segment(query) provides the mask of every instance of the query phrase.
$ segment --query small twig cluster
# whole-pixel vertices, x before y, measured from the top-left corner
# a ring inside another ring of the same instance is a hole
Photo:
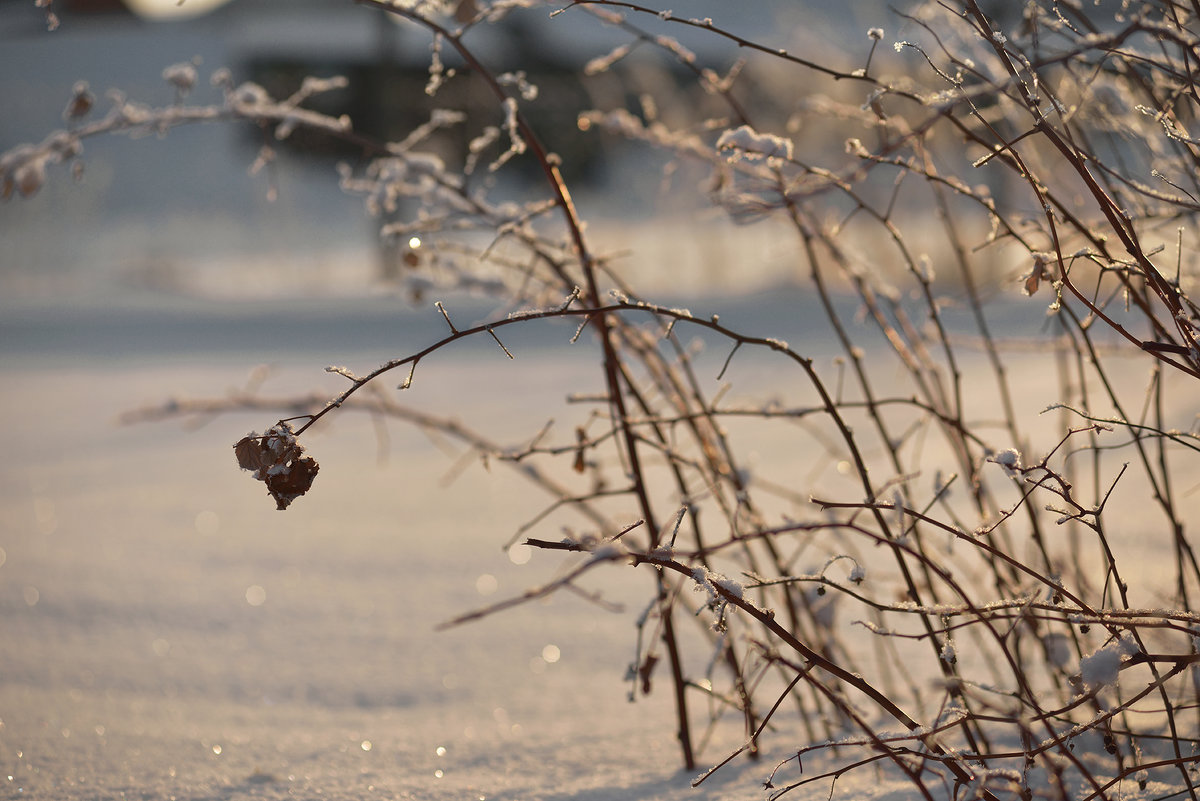
[[[459,624],[565,588],[596,598],[579,581],[620,565],[642,570],[651,582],[629,672],[632,698],[650,691],[664,669],[675,702],[681,759],[691,769],[712,727],[733,718],[746,740],[694,783],[739,755],[795,743],[764,780],[771,797],[886,762],[922,797],[1118,798],[1135,786],[1197,798],[1200,710],[1197,704],[1200,566],[1190,541],[1200,440],[1193,428],[1200,366],[1200,310],[1187,292],[1197,273],[1200,143],[1189,131],[1200,111],[1200,9],[1190,2],[1122,3],[1109,17],[1076,3],[1030,2],[1002,23],[973,0],[930,3],[899,17],[907,38],[881,50],[884,28],[869,28],[854,54],[810,58],[742,36],[720,20],[690,19],[628,1],[576,0],[553,14],[565,20],[587,14],[628,37],[581,68],[589,76],[615,75],[640,50],[681,68],[694,82],[675,98],[644,95],[633,105],[584,111],[579,129],[651,145],[667,154],[674,182],[699,172],[711,200],[737,224],[779,219],[790,229],[789,257],[825,313],[824,327],[841,353],[831,366],[799,347],[643,298],[591,241],[554,156],[524,113],[538,96],[522,75],[493,72],[471,49],[471,31],[543,5],[501,0],[443,7],[360,0],[423,27],[432,41],[429,93],[451,81],[480,80],[494,98],[496,122],[470,144],[459,172],[420,148],[433,131],[463,122],[460,112],[440,112],[401,143],[373,143],[299,105],[324,82],[278,102],[221,74],[222,104],[145,109],[120,97],[104,119],[84,125],[86,86],[75,93],[66,130],[0,158],[5,194],[36,192],[48,163],[78,159],[83,138],[105,132],[154,132],[192,121],[249,120],[285,137],[295,126],[312,126],[361,145],[371,163],[342,173],[343,187],[365,196],[368,212],[393,216],[387,234],[413,239],[412,279],[427,291],[439,279],[480,287],[485,265],[511,313],[465,329],[438,303],[448,335],[362,375],[333,366],[350,384],[339,396],[269,399],[254,392],[142,411],[140,419],[254,408],[288,413],[270,433],[239,442],[239,462],[266,481],[303,433],[329,415],[356,408],[442,432],[490,458],[515,466],[552,499],[513,538],[578,560],[553,582],[452,621]],[[503,329],[548,319],[575,320],[571,343],[593,343],[604,392],[571,398],[587,415],[562,441],[549,427],[517,448],[371,392],[390,373],[407,389],[419,363],[461,338],[490,336],[509,359]],[[476,166],[495,172],[530,159],[546,178],[546,196],[523,203],[491,201]],[[1020,294],[1050,299],[1035,351],[998,335],[1004,311]],[[769,385],[750,401],[728,401],[727,373],[742,359],[801,382],[785,400]],[[1170,554],[1170,580],[1138,584],[1123,557],[1133,540]],[[753,468],[742,438],[764,429],[787,460],[778,472]],[[738,59],[711,67],[671,34],[687,32],[730,47]],[[566,515],[582,515],[589,529],[557,539],[533,535]],[[714,382],[689,336],[727,347]],[[281,492],[288,501],[310,489],[316,462]],[[184,95],[196,80],[185,68],[168,76]]]

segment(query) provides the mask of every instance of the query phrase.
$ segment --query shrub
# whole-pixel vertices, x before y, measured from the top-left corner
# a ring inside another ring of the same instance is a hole
[[[360,147],[370,162],[341,176],[399,248],[414,298],[466,287],[499,295],[511,313],[460,329],[449,305],[437,304],[447,330],[427,347],[360,375],[334,367],[349,383],[337,398],[293,398],[267,432],[238,442],[238,462],[265,482],[281,508],[311,488],[318,467],[297,442],[326,416],[363,408],[443,430],[539,483],[553,498],[522,533],[532,547],[583,555],[558,581],[450,622],[464,622],[569,586],[582,574],[633,566],[651,585],[628,678],[634,696],[665,672],[676,707],[682,763],[697,766],[702,728],[742,726],[746,744],[716,763],[757,753],[767,735],[805,743],[766,773],[771,797],[886,762],[922,796],[1114,798],[1130,786],[1195,795],[1199,563],[1187,535],[1196,507],[1200,311],[1186,292],[1196,275],[1200,142],[1195,137],[1200,11],[1191,3],[1027,3],[1002,24],[976,0],[921,4],[897,17],[905,37],[891,46],[882,26],[812,57],[736,34],[736,19],[695,19],[618,0],[579,0],[560,8],[519,0],[398,4],[365,0],[430,34],[429,95],[451,81],[476,81],[491,95],[490,121],[442,110],[400,142],[373,141],[304,103],[341,82],[314,81],[283,101],[218,71],[216,104],[147,108],[124,100],[95,120],[77,92],[68,128],[0,157],[4,196],[37,192],[50,165],[80,158],[87,137],[159,130],[202,120],[248,121],[283,137],[310,128]],[[594,244],[545,137],[528,122],[538,94],[522,72],[498,72],[473,50],[473,32],[514,15],[551,13],[619,31],[619,45],[579,65],[584,75],[616,83],[615,104],[578,113],[578,133],[639,159],[661,153],[668,194],[701,191],[734,222],[755,227],[822,311],[824,338],[788,344],[655,299]],[[461,338],[492,337],[506,355],[505,332],[570,319],[569,337],[603,377],[602,393],[573,396],[581,418],[566,437],[548,427],[524,447],[505,448],[458,424],[359,390],[388,379],[409,387],[420,363]],[[540,171],[544,187],[531,198],[499,200],[504,172],[520,162]],[[439,130],[477,125],[454,169],[428,145]],[[280,404],[236,397],[171,404],[144,417]],[[633,85],[652,65],[690,81],[656,96]],[[554,540],[539,532],[564,513],[582,514],[591,528]],[[1170,555],[1169,580],[1142,564],[1144,549]],[[197,83],[194,70],[163,73],[183,93]],[[707,43],[703,58],[679,41],[684,35]],[[752,449],[771,448],[766,468],[754,467]],[[813,773],[801,769],[813,752],[829,752]],[[649,51],[659,59],[623,68]]]

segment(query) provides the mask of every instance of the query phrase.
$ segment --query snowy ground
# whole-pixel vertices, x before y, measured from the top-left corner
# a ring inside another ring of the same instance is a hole
[[[365,420],[345,417],[308,441],[323,465],[316,490],[283,514],[235,465],[230,443],[271,420],[250,414],[220,418],[194,431],[175,424],[117,426],[121,411],[174,396],[211,396],[239,383],[263,360],[277,364],[269,386],[279,390],[337,386],[321,369],[330,360],[371,367],[389,352],[380,346],[393,332],[400,348],[413,343],[411,322],[390,327],[385,315],[327,320],[320,341],[330,343],[326,354],[311,342],[246,344],[248,329],[283,327],[281,319],[175,304],[165,308],[6,308],[0,319],[0,450],[0,612],[5,622],[0,654],[0,797],[62,799],[404,798],[587,799],[750,798],[767,764],[734,764],[696,792],[679,765],[666,692],[628,705],[622,678],[633,649],[632,615],[647,597],[642,574],[607,577],[606,592],[633,600],[625,615],[606,614],[570,595],[438,634],[437,622],[549,577],[561,561],[540,554],[517,566],[498,547],[529,515],[537,496],[505,471],[471,465],[448,487],[442,480],[454,463],[420,434],[393,426],[383,463],[375,430]],[[564,393],[560,382],[592,368],[569,351],[543,353],[516,375],[488,349],[466,350],[443,368],[431,367],[412,390],[415,399],[520,438],[536,430]],[[511,399],[499,409],[479,401],[485,389]],[[704,759],[719,759],[724,747],[712,746]]]
[[[127,293],[92,300],[7,302],[0,315],[0,575],[0,797],[46,799],[418,798],[423,799],[742,799],[762,797],[758,784],[801,738],[782,717],[761,762],[737,760],[695,791],[680,767],[667,688],[631,706],[623,678],[634,648],[633,617],[650,596],[645,574],[610,570],[593,584],[627,609],[614,615],[567,594],[440,633],[438,622],[551,578],[562,559],[544,554],[508,556],[499,547],[543,505],[541,496],[499,465],[487,471],[474,459],[461,470],[436,442],[396,424],[382,441],[368,420],[343,414],[305,439],[323,467],[314,490],[283,514],[235,464],[230,444],[275,419],[269,415],[230,414],[194,428],[175,423],[118,426],[120,413],[172,397],[212,397],[240,384],[262,363],[270,363],[269,394],[340,387],[341,378],[322,372],[332,362],[361,371],[440,336],[441,318],[382,299],[219,304],[162,295]],[[520,443],[556,415],[568,426],[565,392],[595,389],[594,353],[515,332],[505,340],[519,357],[511,363],[489,342],[466,343],[420,370],[406,401],[457,417],[507,442]],[[703,302],[695,309],[755,333],[781,334],[827,362],[833,349],[794,326],[812,325],[802,291]],[[836,797],[909,799],[904,785],[864,770],[839,779]],[[1153,550],[1132,541],[1115,543],[1135,591],[1156,586]],[[1017,385],[1022,403],[1042,404],[1038,369],[1029,369]],[[717,740],[701,755],[701,768],[714,763],[739,743]],[[1018,308],[1008,322],[1035,332],[1041,311]],[[827,798],[831,787],[823,781],[789,795],[794,799]],[[778,469],[782,454],[758,453],[763,469]],[[464,319],[483,308],[451,305]],[[767,373],[782,393],[784,377]]]
[[[487,472],[474,460],[447,486],[455,460],[413,430],[393,425],[383,446],[367,420],[345,415],[307,439],[323,468],[313,493],[279,514],[260,486],[237,471],[230,445],[270,416],[233,414],[192,429],[173,423],[118,427],[121,412],[168,398],[221,395],[266,361],[275,365],[267,385],[274,394],[340,386],[322,367],[335,361],[359,370],[437,336],[439,319],[379,302],[298,302],[232,308],[164,297],[132,296],[74,305],[10,304],[0,316],[0,450],[0,611],[5,621],[0,657],[0,772],[7,797],[49,799],[418,798],[573,799],[750,798],[774,760],[734,762],[696,791],[679,765],[669,696],[662,691],[631,706],[623,678],[634,644],[632,618],[649,597],[644,574],[609,572],[599,586],[628,611],[612,615],[567,594],[449,631],[434,632],[437,622],[551,577],[561,561],[540,553],[517,565],[499,547],[542,503],[536,492],[499,466]],[[511,364],[489,343],[472,343],[423,370],[405,398],[519,443],[562,409],[562,396],[596,381],[589,354],[514,335],[506,338],[519,357]],[[771,329],[755,298],[720,302],[723,320]],[[703,765],[718,760],[737,743],[716,741],[703,753]],[[856,793],[888,795],[886,783]]]

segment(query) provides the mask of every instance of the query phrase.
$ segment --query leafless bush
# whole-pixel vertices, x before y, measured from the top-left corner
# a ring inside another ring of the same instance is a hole
[[[495,115],[453,171],[422,147],[438,128],[463,124],[462,114],[440,113],[402,142],[369,142],[341,121],[304,110],[306,98],[336,84],[314,82],[284,101],[218,73],[219,103],[150,109],[118,96],[107,116],[87,123],[86,86],[70,101],[67,129],[0,158],[4,194],[36,192],[49,165],[79,158],[85,138],[102,133],[159,131],[190,121],[249,120],[283,137],[303,125],[355,142],[373,157],[364,170],[344,169],[341,183],[375,214],[399,215],[383,232],[405,243],[414,295],[471,283],[502,293],[512,313],[467,329],[439,302],[447,332],[432,344],[361,375],[334,367],[349,383],[337,398],[268,399],[257,393],[141,411],[139,419],[259,407],[292,415],[239,442],[239,462],[301,496],[314,479],[315,461],[293,482],[297,438],[326,417],[355,407],[445,432],[484,454],[517,466],[552,499],[520,533],[530,545],[577,558],[556,582],[450,622],[459,623],[568,587],[585,574],[634,566],[652,585],[628,678],[634,697],[664,673],[676,704],[682,762],[697,765],[702,732],[717,724],[743,727],[746,743],[717,767],[774,737],[797,746],[765,778],[772,796],[886,762],[922,797],[1114,798],[1131,787],[1195,796],[1200,710],[1196,706],[1199,568],[1187,527],[1196,520],[1200,311],[1185,291],[1197,275],[1200,143],[1196,136],[1200,11],[1193,2],[1031,3],[1004,29],[974,0],[922,4],[901,16],[902,42],[876,27],[821,61],[738,36],[726,20],[694,19],[617,0],[579,0],[557,10],[520,0],[458,4],[455,18],[436,4],[365,1],[427,30],[433,50],[428,92],[451,80],[483,82],[494,98]],[[628,38],[612,52],[592,54],[584,72],[612,76],[635,49],[655,50],[693,76],[685,99],[644,95],[637,104],[584,111],[577,126],[589,135],[652,145],[682,174],[701,174],[709,200],[739,223],[785,222],[792,241],[778,243],[825,312],[824,328],[842,353],[831,363],[801,344],[745,334],[719,321],[646,298],[590,240],[559,167],[525,116],[537,93],[520,74],[497,74],[471,50],[471,32],[511,14],[552,12],[619,28]],[[368,389],[389,378],[409,387],[420,363],[463,337],[493,337],[505,358],[504,332],[549,318],[573,320],[572,341],[603,375],[603,393],[573,396],[582,419],[564,439],[549,428],[517,449]],[[525,202],[493,201],[480,174],[529,160],[545,175],[545,195]],[[673,35],[701,32],[739,59],[706,65]],[[535,536],[565,512],[582,513],[592,528],[561,539]],[[1019,301],[1048,310],[1040,330],[1013,331],[1005,322]],[[768,380],[738,379],[734,402],[724,375],[742,359],[767,370]],[[780,451],[768,470],[750,467],[746,442],[758,437]],[[1154,570],[1126,569],[1130,552],[1161,552]],[[691,345],[694,335],[726,349],[713,365]],[[167,75],[183,96],[197,80],[183,67]],[[751,93],[772,99],[765,112],[744,101]]]

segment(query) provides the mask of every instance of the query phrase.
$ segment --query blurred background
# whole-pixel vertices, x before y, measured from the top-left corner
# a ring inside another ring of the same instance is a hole
[[[283,142],[245,123],[188,126],[148,140],[105,135],[85,141],[78,181],[61,164],[35,197],[0,206],[0,291],[8,298],[100,292],[126,297],[133,289],[221,298],[287,294],[361,294],[395,271],[361,202],[339,191],[336,166],[363,167],[363,155],[327,137],[299,132]],[[329,115],[349,114],[357,132],[385,141],[401,140],[437,106],[468,111],[471,120],[432,143],[453,167],[481,126],[500,120],[494,102],[469,78],[450,81],[435,98],[425,94],[431,45],[428,33],[373,9],[319,0],[235,0],[226,3],[164,0],[54,0],[59,28],[48,32],[45,12],[31,0],[3,0],[0,4],[0,151],[37,141],[64,126],[63,113],[77,81],[86,80],[97,99],[93,120],[108,111],[111,91],[154,107],[176,102],[176,90],[162,78],[165,67],[187,61],[197,66],[199,80],[187,103],[220,103],[220,93],[207,84],[213,71],[228,67],[235,83],[254,80],[280,99],[298,88],[303,76],[346,76],[350,85],[306,104]],[[647,265],[659,264],[663,238],[688,241],[682,233],[703,203],[702,191],[682,178],[677,191],[662,191],[662,155],[577,130],[576,117],[585,108],[637,107],[640,93],[655,94],[663,120],[671,122],[672,87],[694,85],[694,76],[655,47],[639,47],[612,72],[585,78],[580,67],[631,37],[578,9],[551,19],[545,7],[512,12],[501,25],[477,27],[466,40],[497,72],[523,69],[540,94],[525,110],[551,150],[562,154],[568,180],[584,211],[602,229],[615,225],[631,251],[650,249]],[[687,16],[712,16],[737,34],[833,63],[858,64],[870,43],[864,31],[892,19],[881,3],[757,1],[731,17],[722,1],[688,2]],[[668,33],[720,72],[743,54],[732,43],[642,14],[631,19],[651,34]],[[793,92],[778,93],[751,74],[739,84],[740,96],[762,117],[785,121]],[[534,165],[513,165],[503,171],[499,192],[543,191]],[[276,150],[277,159],[255,175],[248,173],[264,144]],[[723,290],[719,255],[698,261]],[[635,223],[651,210],[657,214],[657,232],[642,232]],[[742,287],[778,281],[780,275],[741,275]],[[839,41],[858,41],[863,53],[833,52]],[[747,259],[768,272],[778,264]],[[744,238],[752,243],[766,236],[756,230]],[[681,89],[678,103],[694,102]]]
[[[129,428],[114,424],[129,409],[253,386],[272,396],[342,390],[345,379],[321,372],[325,364],[345,364],[360,374],[443,333],[430,296],[416,307],[361,200],[339,189],[338,166],[362,171],[364,155],[333,140],[300,132],[279,143],[271,131],[240,123],[189,126],[151,137],[101,136],[85,140],[79,175],[57,164],[37,194],[0,203],[0,749],[0,795],[63,799],[293,797],[427,797],[591,798],[682,797],[665,693],[650,699],[651,715],[624,715],[622,674],[632,652],[632,620],[649,596],[640,575],[607,588],[630,604],[612,617],[573,596],[436,635],[435,623],[551,577],[559,562],[498,546],[547,503],[545,495],[439,437],[346,415],[313,430],[306,443],[324,467],[313,492],[281,516],[258,484],[237,471],[230,445],[279,416],[266,411]],[[187,104],[221,103],[208,78],[221,67],[284,98],[308,75],[348,77],[349,85],[306,104],[326,114],[351,116],[357,132],[382,140],[402,139],[438,106],[466,111],[469,122],[429,143],[454,168],[481,125],[499,123],[499,110],[471,79],[452,80],[434,99],[425,94],[431,45],[427,33],[347,0],[52,0],[57,30],[34,0],[0,0],[0,154],[60,130],[76,82],[87,81],[102,117],[113,93],[158,108],[179,100],[163,69],[188,62],[200,76]],[[643,291],[707,297],[695,309],[753,333],[804,339],[805,353],[831,359],[835,347],[812,334],[815,303],[799,286],[794,248],[780,245],[770,222],[739,228],[708,206],[697,176],[680,169],[664,181],[663,154],[578,128],[577,114],[591,107],[645,110],[642,94],[655,96],[659,118],[695,120],[695,78],[653,47],[640,47],[611,72],[582,78],[581,66],[631,37],[574,9],[554,18],[535,7],[470,32],[468,44],[498,72],[522,69],[541,92],[524,107],[550,149],[559,153],[590,233],[603,250],[629,252],[618,265]],[[491,342],[465,343],[419,371],[403,402],[463,418],[505,446],[525,443],[556,413],[569,422],[566,393],[599,389],[591,351],[571,350],[563,337],[520,331],[506,340],[519,359],[503,360]],[[885,28],[882,50],[904,35],[900,19],[879,0],[691,0],[675,10],[690,17],[711,16],[732,32],[850,70],[862,64],[871,46],[868,28]],[[803,91],[750,68],[737,86],[758,115],[784,131]],[[634,20],[651,34],[669,33],[720,72],[743,55],[735,44],[650,17]],[[537,174],[515,162],[494,178],[498,196],[544,196]],[[486,298],[450,306],[460,323],[495,313]],[[789,453],[763,448],[764,474],[789,475]],[[785,396],[796,380],[763,370],[760,382]],[[274,162],[251,174],[264,144],[276,151]],[[1044,304],[1021,307],[1036,331]],[[840,154],[843,140],[817,143]]]

